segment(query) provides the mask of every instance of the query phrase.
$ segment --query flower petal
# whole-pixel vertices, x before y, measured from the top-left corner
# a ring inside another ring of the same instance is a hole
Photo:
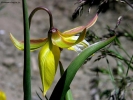
[[[78,54],[82,52],[85,48],[89,47],[90,44],[85,40],[82,41],[75,45],[67,49],[69,50],[73,50],[77,52]],[[79,37],[75,37],[75,39],[77,38]]]
[[[86,28],[87,29],[94,25],[98,18],[98,17],[97,13],[94,18],[85,26],[80,26],[66,31],[61,34],[66,37],[67,36],[72,36],[80,32],[81,32]]]
[[[0,100],[6,100],[6,96],[4,92],[0,91]]]
[[[40,47],[44,45],[46,43],[47,39],[48,38],[43,38],[41,39],[31,39],[30,42],[30,49],[31,51],[35,50]],[[13,43],[16,47],[17,48],[20,50],[24,50],[24,41],[19,41],[15,38],[14,38],[12,34],[10,32],[10,37]]]
[[[62,36],[62,33],[61,35],[60,31],[57,30],[56,32],[52,34],[52,43],[57,46],[61,48],[67,48],[72,46],[82,41],[84,38],[86,34],[86,29],[83,30],[83,31],[75,41],[74,36],[68,37]]]
[[[53,45],[49,45],[49,42],[47,42],[42,48],[40,51],[38,58],[39,62],[39,66],[40,74],[42,82],[43,88],[43,95],[47,94],[46,93],[49,89],[54,79],[54,78],[57,68],[60,56],[60,51],[59,47]]]

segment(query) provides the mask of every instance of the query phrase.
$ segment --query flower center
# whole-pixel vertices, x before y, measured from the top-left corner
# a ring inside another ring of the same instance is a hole
[[[52,33],[54,33],[58,31],[56,30],[58,29],[54,28],[52,29]]]

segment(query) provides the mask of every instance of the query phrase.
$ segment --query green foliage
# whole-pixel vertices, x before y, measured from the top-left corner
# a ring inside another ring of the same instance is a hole
[[[120,37],[123,37],[132,42],[133,42],[133,31],[131,28],[129,32],[129,30],[125,29],[121,32],[118,32],[117,29],[121,21],[121,17],[119,17],[115,27],[112,29],[108,26],[107,28],[109,33],[104,35],[101,37],[97,36],[93,31],[88,31],[87,35],[86,40],[92,44],[85,49],[73,60],[65,71],[64,71],[62,63],[60,61],[59,64],[61,76],[60,80],[58,81],[50,97],[50,99],[48,99],[46,95],[45,96],[46,100],[69,100],[73,100],[72,94],[70,88],[71,83],[80,67],[92,58],[94,53],[98,52],[102,53],[94,60],[94,63],[105,58],[106,60],[107,66],[103,67],[101,66],[97,66],[97,67],[90,70],[94,73],[97,73],[97,76],[99,76],[99,73],[106,76],[110,78],[110,79],[104,81],[109,82],[113,84],[114,88],[112,89],[107,89],[105,88],[104,90],[100,89],[99,84],[99,83],[104,82],[102,81],[101,81],[100,77],[96,77],[95,79],[92,79],[91,83],[93,84],[90,90],[94,88],[100,91],[97,91],[98,94],[101,100],[105,96],[110,100],[114,99],[115,100],[125,100],[125,93],[130,84],[133,82],[133,80],[132,76],[129,76],[129,71],[133,72],[133,65],[132,67],[133,61],[133,55],[130,55],[126,49],[122,47],[122,42],[120,41]],[[24,91],[24,100],[31,100],[31,84],[30,65],[30,50],[29,29],[29,23],[31,20],[32,16],[30,16],[28,21],[28,12],[26,2],[26,0],[22,0],[23,5],[23,9],[24,29],[24,76],[23,74],[24,83],[23,87]],[[78,16],[84,5],[90,3],[86,0],[80,0],[80,5],[75,11],[73,15],[74,19]],[[104,10],[106,10],[109,0],[105,0],[99,5],[97,13],[97,15]],[[112,57],[116,62],[116,66],[111,66],[109,58],[108,60],[108,56]],[[132,8],[133,8],[131,4],[125,0],[121,0],[119,1],[123,1],[127,4]],[[78,30],[86,28],[83,26],[79,27],[78,26],[77,33],[81,32]],[[56,34],[54,33],[56,41],[63,39],[59,37],[60,38],[56,39]],[[42,100],[41,96],[36,92],[40,100]],[[121,50],[127,57],[123,56],[120,51]],[[52,24],[54,23],[50,23],[50,28],[53,29]],[[52,34],[51,30],[50,30],[51,34],[49,36],[50,39]],[[0,6],[0,11],[3,7],[5,6]],[[108,45],[110,45],[108,47],[104,48],[104,47]],[[74,32],[71,29],[68,33],[71,31]],[[60,47],[58,50],[62,50]],[[92,97],[96,95],[94,93]],[[51,13],[48,11],[50,16]],[[52,18],[49,19],[52,21]],[[57,31],[55,30],[57,29],[53,30],[52,31]],[[46,59],[48,58],[45,55]],[[44,64],[43,68],[44,68],[45,64],[43,63]],[[61,34],[58,35],[61,36]],[[63,43],[68,43],[66,42],[65,42]],[[112,43],[112,44],[109,43],[113,42]],[[67,44],[72,44],[70,43],[69,43]],[[52,42],[51,40],[50,43]],[[50,50],[51,52],[51,47]],[[53,51],[55,50],[54,48]],[[47,50],[46,53],[47,55]]]
[[[63,75],[57,84],[50,98],[50,100],[54,100],[55,98],[59,100],[64,100],[64,98],[74,77],[79,68],[83,65],[85,60],[97,51],[109,44],[115,39],[115,36],[113,37],[103,41],[98,42],[92,45],[87,48],[76,57],[71,63],[68,67],[66,71],[65,71]],[[58,95],[57,93],[58,91]]]

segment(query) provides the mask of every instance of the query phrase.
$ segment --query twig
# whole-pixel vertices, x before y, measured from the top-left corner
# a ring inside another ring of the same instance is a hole
[[[130,4],[132,3],[130,3],[126,0],[121,0],[121,2],[124,2],[128,5],[133,9],[133,6]]]

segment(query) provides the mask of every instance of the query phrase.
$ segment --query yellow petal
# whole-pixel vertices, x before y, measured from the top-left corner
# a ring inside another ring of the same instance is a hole
[[[81,32],[86,28],[87,29],[94,25],[98,18],[98,17],[97,13],[92,20],[86,25],[84,26],[80,26],[66,31],[61,34],[66,37],[68,36],[72,36],[80,32]]]
[[[35,50],[40,47],[44,45],[46,43],[47,39],[48,38],[43,38],[41,39],[31,39],[30,42],[30,49],[31,51]],[[20,41],[13,37],[13,36],[10,32],[10,37],[13,43],[16,47],[17,48],[20,50],[24,50],[24,41]]]
[[[86,34],[86,29],[84,29],[82,33],[80,35],[75,41],[74,36],[68,37],[62,36],[62,33],[61,35],[60,31],[57,30],[57,31],[52,34],[52,43],[57,46],[61,48],[67,48],[72,46],[82,41],[84,38]]]
[[[6,100],[6,96],[4,92],[0,91],[0,100]]]
[[[48,41],[42,48],[40,51],[38,58],[39,62],[39,66],[40,74],[42,82],[43,88],[43,94],[45,95],[47,91],[48,91],[51,86],[52,83],[54,79],[58,64],[60,56],[60,50],[57,46],[51,45],[50,46]]]

